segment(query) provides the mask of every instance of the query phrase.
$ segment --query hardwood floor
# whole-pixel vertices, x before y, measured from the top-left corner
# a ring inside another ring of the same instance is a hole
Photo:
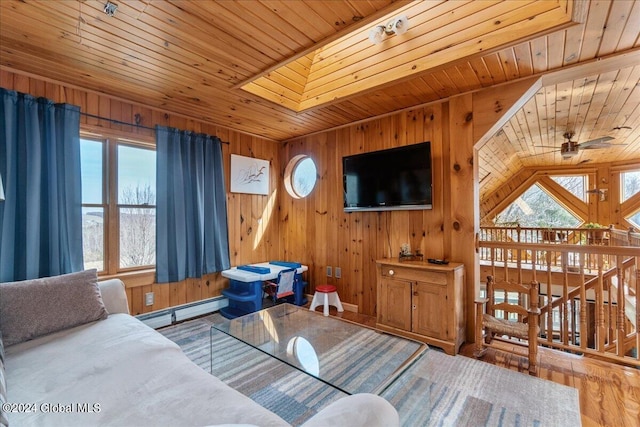
[[[541,347],[539,353],[539,377],[548,380],[576,388],[579,392],[582,425],[586,427],[595,426],[635,427],[640,426],[640,370]],[[481,361],[528,374],[528,363],[524,350],[521,349],[523,357],[493,349],[489,349]],[[340,314],[332,307],[329,314],[375,328],[376,318],[346,311]],[[464,344],[460,351],[460,355],[473,358],[473,344]]]

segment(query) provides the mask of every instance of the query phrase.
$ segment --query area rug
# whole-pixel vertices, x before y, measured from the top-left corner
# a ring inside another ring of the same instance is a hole
[[[382,395],[397,408],[403,426],[580,426],[578,393],[576,389],[460,356],[453,357],[431,348],[397,379]],[[293,425],[299,425],[325,406],[345,395],[341,392],[220,332],[214,332],[213,349],[213,375],[275,413]],[[180,346],[188,357],[209,373],[211,369],[210,324],[222,320],[218,313],[158,330]]]

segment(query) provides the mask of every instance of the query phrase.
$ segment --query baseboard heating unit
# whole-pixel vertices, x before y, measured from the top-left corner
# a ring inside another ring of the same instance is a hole
[[[212,313],[218,311],[222,308],[228,306],[228,299],[221,296],[190,303],[135,316],[138,319],[149,326],[155,329],[203,315]]]

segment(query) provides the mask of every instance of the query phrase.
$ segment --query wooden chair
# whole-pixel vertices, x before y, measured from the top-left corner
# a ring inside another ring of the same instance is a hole
[[[539,301],[538,297],[539,282],[533,281],[529,284],[521,284],[504,281],[496,283],[493,276],[487,276],[487,297],[476,301],[476,349],[473,356],[482,357],[491,345],[494,338],[508,341],[513,344],[528,346],[529,374],[537,375],[537,361],[540,311],[538,307]],[[527,342],[512,340],[516,338]],[[503,346],[499,350],[504,351]]]

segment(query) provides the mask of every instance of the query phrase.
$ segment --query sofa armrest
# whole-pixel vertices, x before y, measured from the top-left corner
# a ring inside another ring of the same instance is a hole
[[[109,279],[98,283],[104,304],[108,313],[111,314],[121,313],[130,314],[129,309],[127,296],[125,290],[125,285],[120,279]]]
[[[396,410],[390,403],[380,396],[366,393],[361,393],[342,398],[332,403],[323,409],[303,424],[303,427],[349,426],[350,427],[399,427],[400,423],[399,416]]]

